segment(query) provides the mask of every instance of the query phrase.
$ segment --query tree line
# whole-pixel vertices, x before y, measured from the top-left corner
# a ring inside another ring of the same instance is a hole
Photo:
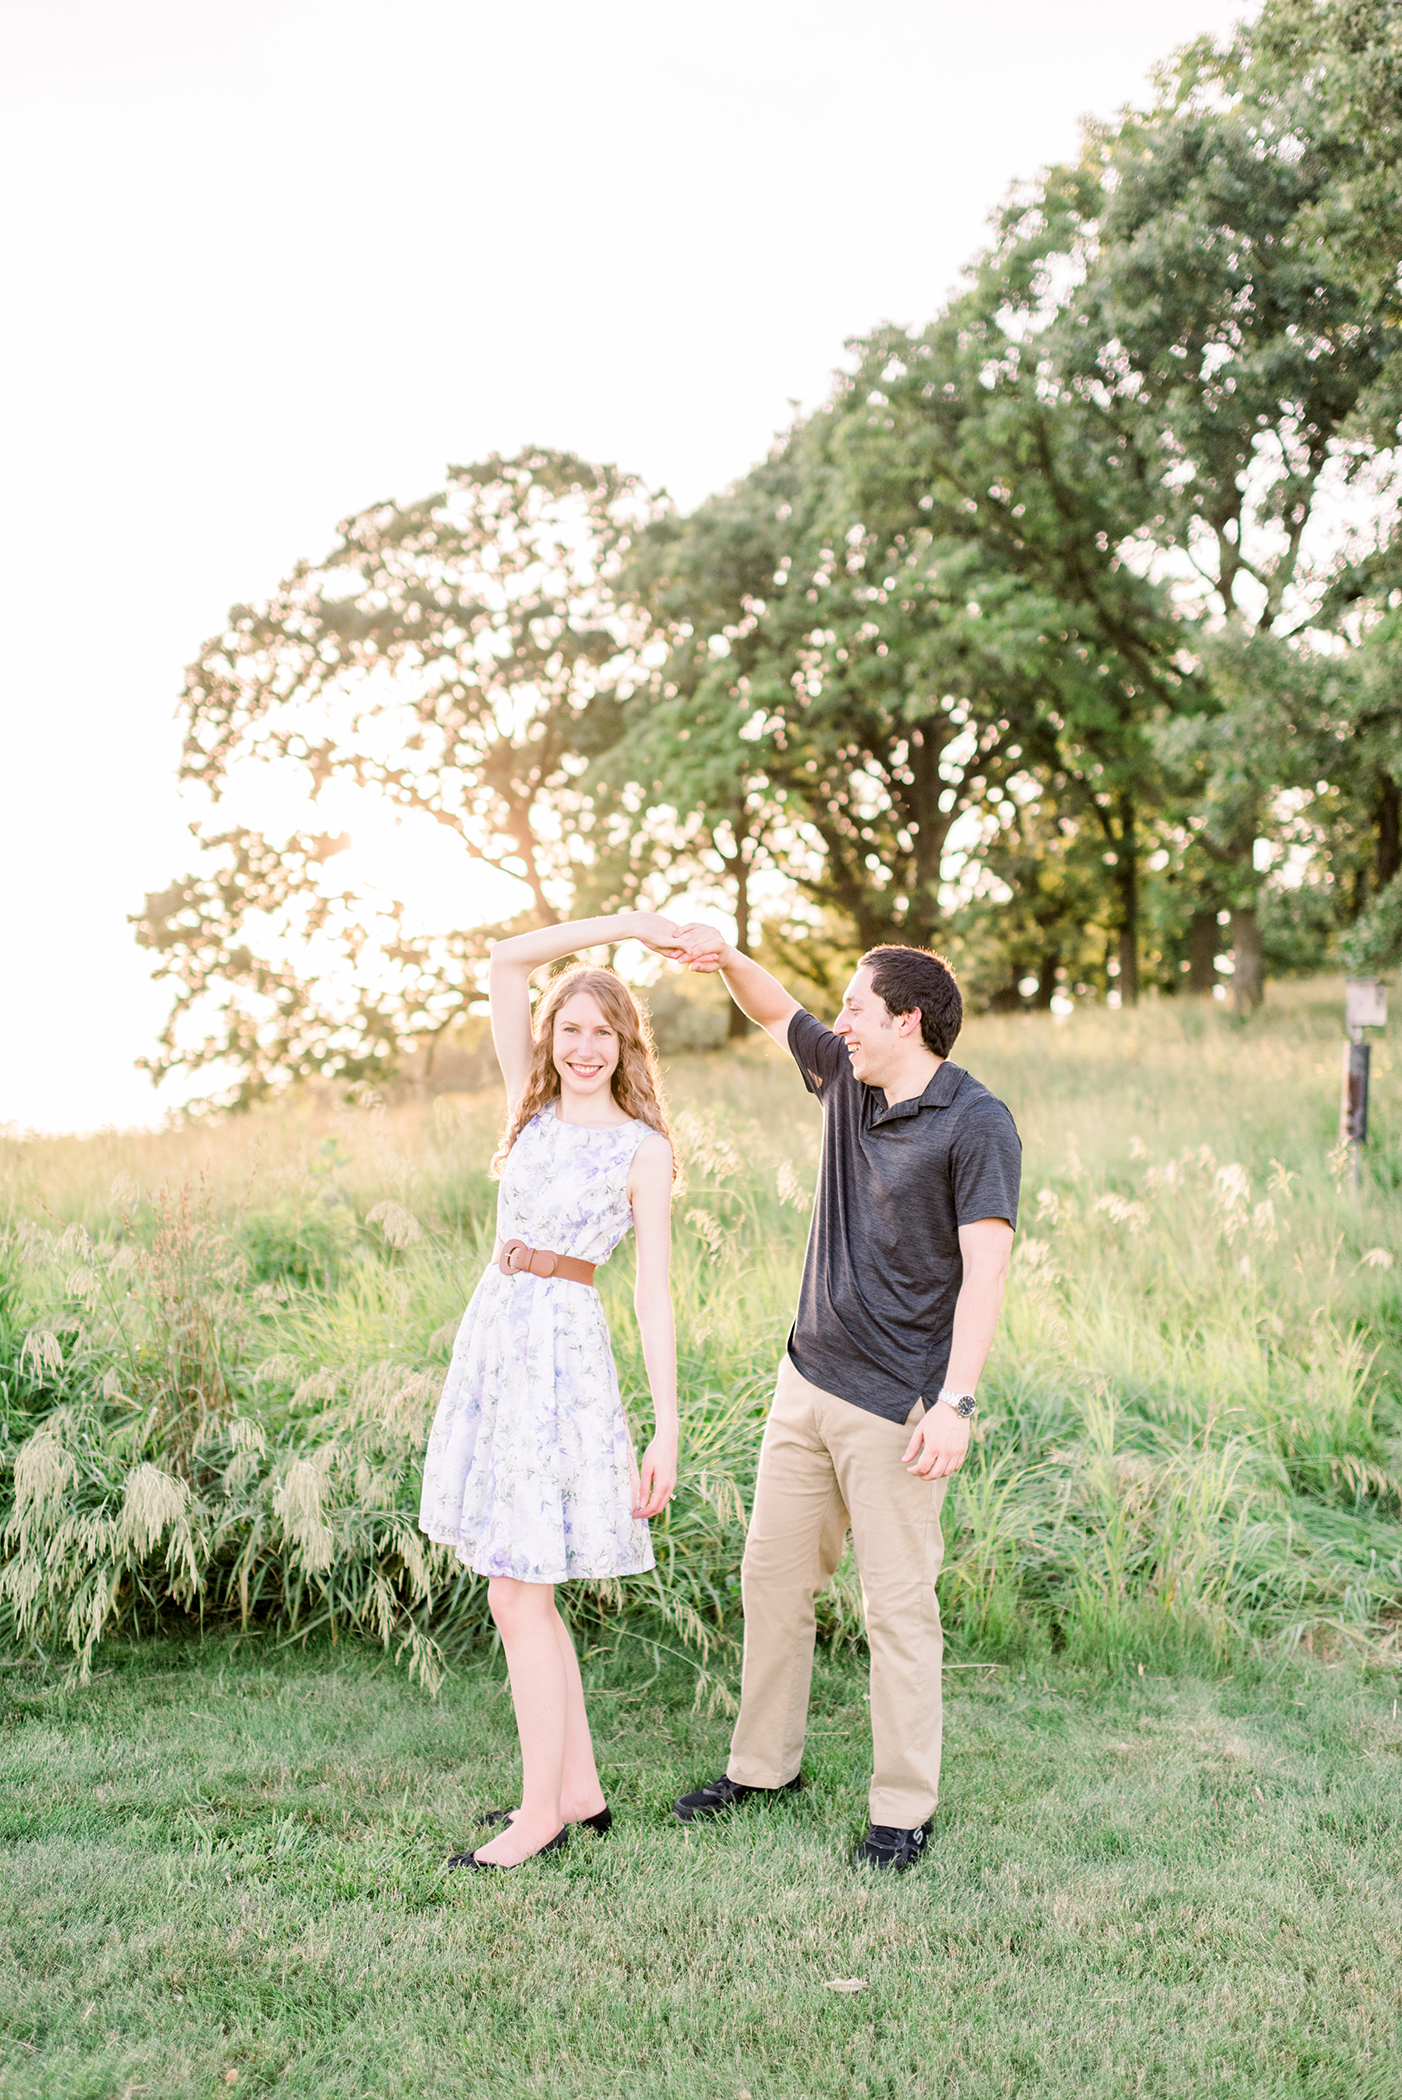
[[[700,892],[732,913],[740,939],[829,996],[857,951],[882,940],[919,941],[950,953],[973,998],[992,1005],[1230,986],[1240,1012],[1259,1004],[1267,974],[1323,967],[1386,968],[1402,947],[1402,544],[1396,531],[1402,390],[1402,13],[1392,0],[1272,0],[1226,44],[1197,41],[1164,64],[1148,105],[1086,128],[1081,154],[1010,197],[957,292],[927,327],[883,327],[856,342],[822,409],[797,419],[753,472],[688,515],[617,469],[538,449],[449,471],[444,488],[415,503],[381,502],[343,522],[325,559],[302,564],[267,602],[235,608],[186,673],[183,777],[209,791],[197,870],[147,900],[136,931],[176,993],[155,1071],[219,1066],[239,1102],[312,1072],[371,1079],[460,1016],[497,927],[431,926],[335,886],[336,835],[220,828],[219,801],[251,764],[300,768],[311,798],[345,779],[446,828],[465,856],[524,882],[534,915],[559,917]]]

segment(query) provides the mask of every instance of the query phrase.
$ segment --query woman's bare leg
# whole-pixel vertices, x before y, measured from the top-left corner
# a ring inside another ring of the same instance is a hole
[[[597,1772],[577,1656],[572,1637],[557,1608],[555,1615],[566,1685],[566,1723],[561,1785],[561,1811],[565,1822],[576,1822],[600,1812],[606,1801]],[[520,1809],[511,1813],[511,1822],[519,1821]]]
[[[574,1822],[598,1813],[606,1803],[597,1770],[587,1716],[577,1653],[569,1630],[556,1609],[556,1623],[567,1690],[567,1717],[561,1787],[561,1807],[566,1820]]]
[[[542,1849],[563,1827],[561,1792],[570,1709],[570,1686],[554,1603],[553,1585],[521,1582],[510,1578],[491,1578],[488,1602],[505,1649],[522,1756],[523,1787],[521,1808],[505,1829],[488,1843],[476,1848],[478,1858],[496,1866],[512,1867]]]

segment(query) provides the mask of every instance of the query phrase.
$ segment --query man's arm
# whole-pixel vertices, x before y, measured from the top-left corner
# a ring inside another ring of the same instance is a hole
[[[682,926],[676,939],[684,953],[676,958],[696,972],[720,972],[729,994],[742,1011],[782,1047],[787,1047],[789,1025],[795,1012],[800,1011],[800,1002],[789,995],[771,974],[728,942],[717,929],[698,922]]]
[[[1002,1218],[985,1218],[958,1228],[964,1277],[955,1306],[950,1354],[944,1384],[953,1392],[974,1393],[993,1341],[1003,1300],[1013,1239],[1012,1226]],[[929,1406],[922,1422],[916,1425],[903,1461],[908,1470],[924,1478],[943,1478],[955,1473],[962,1464],[970,1441],[971,1425],[946,1404]]]

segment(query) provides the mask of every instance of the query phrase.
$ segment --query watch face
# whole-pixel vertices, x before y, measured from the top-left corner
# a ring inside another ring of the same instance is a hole
[[[959,1396],[955,1402],[955,1409],[961,1418],[968,1419],[974,1415],[976,1408],[975,1396],[966,1394]]]

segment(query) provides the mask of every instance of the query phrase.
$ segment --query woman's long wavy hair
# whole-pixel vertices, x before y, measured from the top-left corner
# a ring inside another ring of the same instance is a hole
[[[612,1077],[613,1097],[626,1115],[642,1122],[671,1142],[651,1027],[626,984],[613,970],[579,965],[556,977],[536,1006],[533,1017],[534,1046],[526,1084],[510,1115],[491,1165],[492,1176],[497,1178],[515,1141],[531,1118],[561,1094],[561,1080],[553,1059],[553,1033],[556,1016],[567,1001],[580,992],[591,995],[620,1041],[620,1056]]]

